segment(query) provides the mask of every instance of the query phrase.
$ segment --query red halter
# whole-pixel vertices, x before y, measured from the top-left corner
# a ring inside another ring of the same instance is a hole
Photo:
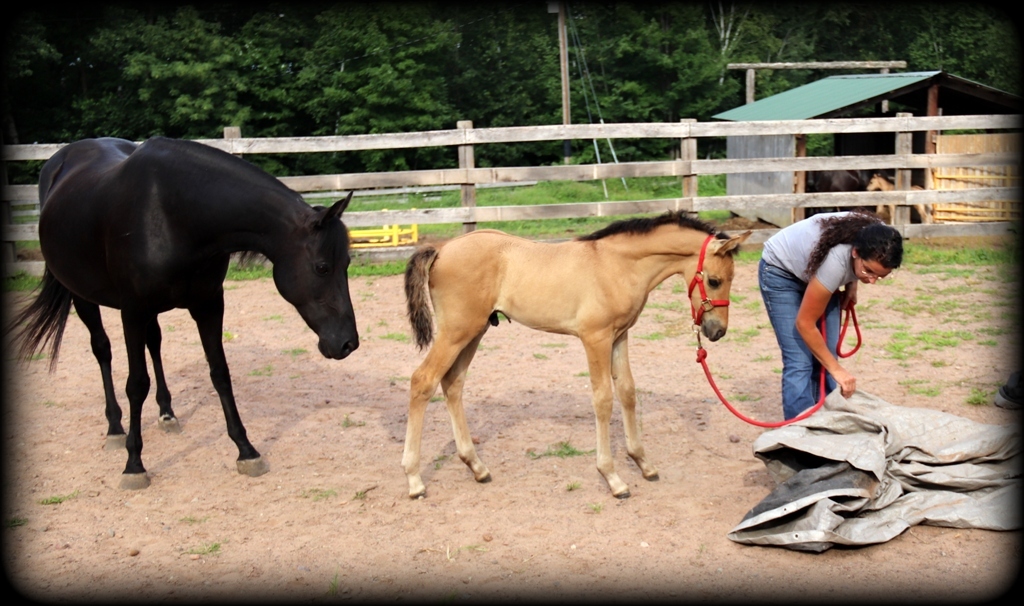
[[[712,310],[715,307],[726,307],[730,304],[728,299],[712,300],[708,298],[704,284],[704,279],[703,266],[706,254],[708,244],[716,237],[712,234],[707,237],[702,246],[700,252],[697,267],[694,276],[690,282],[688,290],[688,296],[690,299],[695,332],[697,332],[699,342],[699,330],[704,312]],[[695,287],[699,287],[701,302],[700,306],[693,306],[692,294]]]
[[[703,313],[717,306],[725,307],[729,305],[729,300],[710,300],[707,296],[703,281],[703,265],[708,244],[714,239],[714,235],[709,235],[702,245],[695,275],[689,285],[688,293],[690,297],[694,328],[697,338],[697,362],[701,364],[709,383],[721,402],[736,416],[742,420],[757,426],[769,428],[781,427],[806,418],[815,413],[823,405],[825,398],[825,369],[821,368],[820,381],[821,399],[812,407],[793,419],[780,422],[763,422],[747,417],[734,408],[721,393],[714,380],[706,362],[707,352],[703,347],[701,341],[700,330]],[[844,358],[851,356],[860,348],[862,338],[853,305],[846,307],[846,314],[842,327],[836,352],[839,357]],[[857,338],[857,344],[852,351],[844,353],[839,351],[845,338],[847,327],[852,315]],[[701,298],[700,306],[693,306],[692,291],[699,286]],[[820,320],[820,328],[824,338],[825,330],[824,316]]]

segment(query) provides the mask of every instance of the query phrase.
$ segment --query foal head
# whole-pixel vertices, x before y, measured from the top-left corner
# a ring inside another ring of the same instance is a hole
[[[688,290],[693,314],[695,329],[699,329],[710,341],[716,341],[726,334],[728,323],[728,309],[731,286],[734,275],[734,256],[740,244],[752,234],[749,230],[742,234],[730,237],[723,233],[704,236],[700,252],[697,256]]]
[[[689,293],[695,324],[713,342],[725,335],[728,323],[728,302],[733,273],[733,256],[741,243],[751,235],[750,230],[732,238],[723,233],[715,234],[715,228],[711,224],[693,217],[684,211],[670,211],[657,216],[627,219],[612,223],[602,229],[577,239],[584,241],[592,241],[620,234],[644,235],[659,233],[667,237],[673,244],[674,254],[682,257],[677,268],[690,285]]]

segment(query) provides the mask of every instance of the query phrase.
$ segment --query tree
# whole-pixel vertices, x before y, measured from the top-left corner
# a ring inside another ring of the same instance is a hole
[[[306,56],[299,78],[303,109],[314,121],[313,135],[344,135],[416,131],[453,128],[456,117],[448,97],[448,74],[452,73],[454,52],[460,38],[449,21],[436,18],[436,8],[429,4],[375,4],[371,5],[343,5],[327,9],[318,15],[319,34]],[[413,150],[386,150],[359,152],[358,157],[365,170],[378,171],[415,169],[420,166],[454,165],[455,155],[449,150],[422,148]]]

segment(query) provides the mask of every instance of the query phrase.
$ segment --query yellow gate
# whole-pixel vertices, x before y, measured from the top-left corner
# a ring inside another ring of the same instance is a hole
[[[388,225],[380,228],[354,229],[350,230],[350,248],[385,247],[391,247],[415,244],[418,240],[418,226],[414,224],[407,228],[396,225]]]

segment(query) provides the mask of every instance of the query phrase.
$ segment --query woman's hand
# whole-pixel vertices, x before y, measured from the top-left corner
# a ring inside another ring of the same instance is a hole
[[[856,378],[848,372],[841,366],[837,366],[837,368],[830,373],[839,386],[843,397],[848,399],[856,390]]]

